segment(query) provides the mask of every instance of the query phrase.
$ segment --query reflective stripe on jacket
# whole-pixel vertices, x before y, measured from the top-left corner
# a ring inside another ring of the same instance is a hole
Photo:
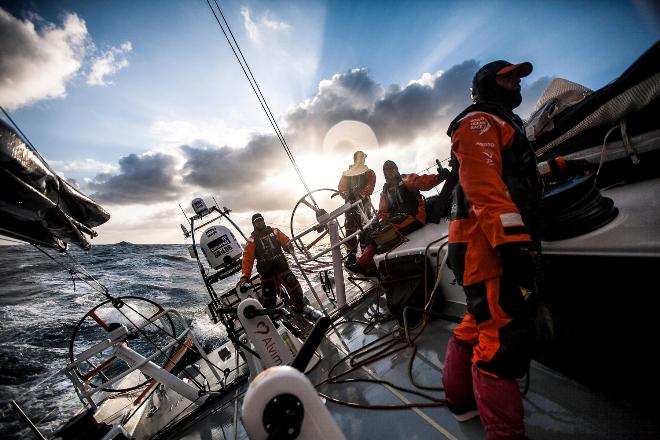
[[[536,165],[532,150],[520,127],[516,128],[511,121],[485,111],[467,111],[451,125],[452,153],[458,161],[459,185],[457,185],[455,203],[465,206],[454,206],[449,232],[450,248],[454,247],[451,265],[462,284],[468,285],[501,275],[501,269],[495,249],[498,245],[511,242],[531,242],[530,227],[535,228],[536,207],[540,196],[536,180]],[[478,104],[471,109],[479,110]]]

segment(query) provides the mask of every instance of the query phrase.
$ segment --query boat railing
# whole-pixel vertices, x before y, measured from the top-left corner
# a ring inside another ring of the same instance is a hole
[[[205,400],[204,393],[210,390],[201,390],[186,383],[170,372],[186,351],[194,347],[195,351],[201,356],[218,382],[224,386],[224,374],[215,366],[190,328],[179,312],[173,309],[165,309],[131,329],[121,325],[109,332],[107,338],[79,354],[65,369],[81,400],[93,407],[97,407],[97,403],[91,397],[102,391],[107,392],[112,386],[117,384],[136,371],[140,371],[147,376],[182,395],[197,404],[201,404]],[[163,346],[159,346],[150,339],[156,349],[154,353],[146,357],[131,349],[127,342],[133,339],[144,331],[148,326],[155,326],[173,340]],[[183,330],[176,337],[158,326],[157,321],[166,316],[174,317]],[[114,377],[109,378],[103,372],[116,360],[122,360],[130,367]],[[170,350],[177,348],[173,356],[167,356],[168,360],[164,366],[158,366],[153,361],[158,357]],[[104,361],[97,365],[92,364],[91,359],[105,352],[112,348],[111,354]],[[83,376],[79,372],[78,367],[84,364],[92,365],[92,370]],[[105,381],[100,385],[93,385],[92,380],[99,374],[103,375]]]

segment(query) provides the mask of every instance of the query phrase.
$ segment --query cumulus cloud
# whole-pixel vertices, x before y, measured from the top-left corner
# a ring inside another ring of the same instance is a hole
[[[288,131],[298,140],[304,139],[312,145],[318,145],[327,131],[338,122],[349,119],[367,123],[371,110],[375,103],[384,93],[383,88],[369,76],[367,69],[361,68],[356,68],[342,74],[336,74],[329,80],[324,80],[319,83],[318,91],[314,97],[306,100],[287,114],[285,118]]]
[[[339,142],[328,151],[324,150],[322,141],[329,129],[339,122],[349,120],[363,122],[372,128],[380,144],[379,150],[369,152],[370,165],[377,170],[385,159],[393,159],[409,171],[418,171],[448,156],[449,140],[445,134],[448,124],[469,102],[469,89],[472,78],[480,64],[472,59],[442,71],[425,74],[403,86],[393,85],[386,88],[374,80],[365,69],[357,68],[321,81],[316,94],[297,106],[284,116],[282,126],[289,145],[298,150],[296,158],[308,180],[315,186],[323,175],[321,186],[334,186],[343,166],[343,161],[336,162],[339,154],[349,157],[351,148]],[[180,143],[181,167],[172,155],[152,153],[140,156],[132,155],[121,159],[118,171],[100,174],[89,184],[98,199],[115,203],[154,203],[175,198],[201,189],[220,196],[223,204],[237,211],[252,210],[289,210],[302,192],[284,152],[275,134],[254,133],[243,147],[219,146],[208,138]],[[543,78],[523,87],[527,108],[532,106],[549,79]]]
[[[316,95],[299,105],[284,117],[290,134],[295,140],[304,139],[312,145],[318,145],[318,139],[325,135],[329,128],[343,120],[350,119],[368,124],[374,131],[381,145],[407,146],[421,137],[428,137],[438,132],[444,133],[451,120],[470,103],[470,90],[472,78],[481,65],[476,60],[468,60],[443,71],[439,71],[434,74],[424,73],[419,79],[411,81],[405,86],[391,85],[386,89],[372,79],[366,69],[354,69],[342,74],[336,74],[329,80],[321,81]],[[528,85],[523,84],[523,105],[516,111],[522,115],[527,115],[549,82],[549,78],[543,77]]]
[[[343,120],[350,119],[368,124],[374,131],[381,144],[393,144],[404,145],[435,130],[445,130],[450,120],[463,108],[469,104],[469,89],[472,77],[480,65],[475,61],[470,60],[442,72],[424,74],[404,87],[393,85],[385,89],[371,78],[366,69],[354,69],[342,74],[336,74],[329,80],[321,81],[316,95],[298,106],[287,115],[285,119],[294,137],[309,139],[312,144],[318,144],[318,139],[324,135],[330,127]]]
[[[0,7],[0,104],[10,109],[23,107],[42,99],[60,98],[66,96],[66,83],[74,77],[81,67],[86,52],[89,35],[84,21],[75,14],[66,14],[60,26],[46,22],[36,16],[33,21],[19,20]]]
[[[177,157],[161,153],[146,153],[139,155],[133,154],[123,157],[119,160],[119,171],[115,173],[100,173],[86,186],[94,192],[90,195],[97,201],[115,204],[148,203],[154,203],[166,200],[173,200],[177,198],[182,190],[178,177],[179,173]]]
[[[285,156],[275,135],[265,134],[267,135],[255,135],[244,148],[234,149],[226,146],[218,147],[209,146],[205,148],[195,148],[188,146],[181,146],[187,160],[183,169],[185,182],[202,187],[209,188],[224,187],[228,185],[240,185],[244,182],[258,179],[277,166]]]
[[[106,163],[93,159],[88,158],[83,160],[66,161],[50,160],[49,163],[54,169],[60,172],[82,172],[105,173],[111,173],[117,171],[118,167],[115,165]]]
[[[126,42],[117,47],[112,47],[93,59],[91,69],[86,80],[87,84],[92,85],[100,85],[102,86],[111,84],[113,83],[106,78],[115,74],[122,69],[129,65],[126,55],[133,50],[131,42]]]

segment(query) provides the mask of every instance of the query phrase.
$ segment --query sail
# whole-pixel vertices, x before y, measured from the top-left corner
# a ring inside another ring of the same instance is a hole
[[[94,237],[98,234],[91,229],[108,221],[111,216],[99,205],[55,173],[37,151],[30,145],[9,125],[0,119],[0,234],[32,243],[59,249],[66,249],[68,243],[87,249],[91,246],[86,236]]]
[[[621,124],[621,131],[624,137],[636,138],[640,148],[646,143],[657,146],[658,130],[657,115],[660,108],[660,42],[657,42],[641,56],[619,77],[605,86],[593,92],[587,88],[563,79],[554,79],[537,103],[533,113],[527,123],[527,134],[540,160],[547,160],[560,155],[566,155],[594,147],[601,147],[606,140],[619,140],[623,137],[618,132],[607,138],[607,133],[613,125]]]

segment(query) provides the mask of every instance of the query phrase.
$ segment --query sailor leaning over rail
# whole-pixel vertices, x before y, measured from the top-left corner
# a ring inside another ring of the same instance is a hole
[[[460,422],[479,415],[489,440],[514,439],[524,438],[523,410],[522,401],[516,380],[527,372],[535,339],[535,333],[532,317],[535,312],[532,301],[535,282],[534,253],[540,250],[536,215],[541,193],[541,186],[538,179],[535,154],[524,133],[522,121],[513,111],[521,102],[520,78],[530,74],[533,66],[527,62],[515,65],[505,61],[496,61],[484,65],[473,78],[473,104],[460,113],[449,126],[448,133],[452,140],[452,153],[458,162],[459,183],[456,188],[449,232],[449,262],[458,282],[464,287],[468,309],[447,347],[443,379],[449,408]]]
[[[314,322],[323,315],[320,312],[305,304],[302,287],[292,272],[284,255],[283,249],[291,254],[295,251],[293,245],[288,237],[277,228],[266,226],[263,216],[256,212],[252,217],[252,222],[254,229],[248,240],[243,253],[242,270],[242,275],[236,287],[241,288],[250,278],[255,258],[258,273],[261,280],[262,298],[262,303],[265,308],[275,309],[278,289],[281,284],[286,289],[291,301],[292,308],[295,313],[302,314]]]
[[[364,206],[370,206],[370,197],[373,193],[376,181],[376,175],[374,171],[368,168],[365,162],[367,155],[362,151],[359,150],[354,153],[353,158],[354,163],[343,173],[338,184],[338,190],[342,198],[347,202],[352,203],[362,199]],[[350,235],[363,226],[363,219],[355,209],[346,213],[344,226],[346,236]],[[346,243],[348,254],[346,260],[346,264],[354,264],[356,260],[358,241],[358,237],[355,237]],[[366,233],[359,233],[359,241],[361,250],[364,251],[366,244]]]
[[[386,225],[390,225],[401,235],[407,235],[425,225],[427,218],[425,201],[420,191],[430,190],[449,177],[450,171],[439,165],[437,174],[428,174],[418,175],[413,173],[400,175],[397,165],[393,161],[389,160],[383,164],[383,171],[386,181],[380,196],[378,217]],[[366,274],[371,274],[377,272],[373,257],[376,252],[377,247],[373,239],[369,239],[369,243],[355,265],[346,265],[349,270]]]

